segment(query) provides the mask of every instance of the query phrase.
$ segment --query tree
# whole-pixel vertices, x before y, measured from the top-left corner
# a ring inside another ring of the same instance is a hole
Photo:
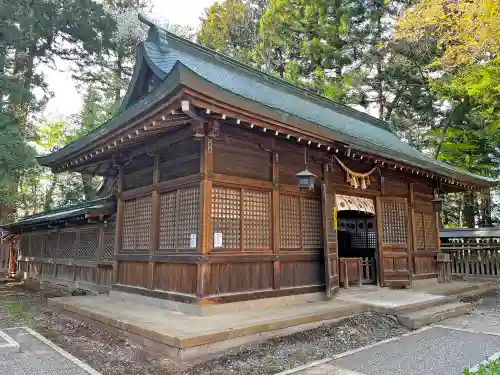
[[[227,0],[221,3],[217,2],[205,10],[204,14],[201,18],[201,24],[197,36],[197,42],[210,48],[233,57],[241,61],[252,63],[254,61],[252,55],[256,48],[259,42],[259,23],[266,2],[262,0],[252,0],[248,1],[240,0]]]

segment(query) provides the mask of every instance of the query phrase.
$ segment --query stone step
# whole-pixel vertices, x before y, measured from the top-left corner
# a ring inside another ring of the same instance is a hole
[[[432,307],[418,311],[399,314],[397,316],[399,322],[408,328],[413,329],[418,329],[424,326],[439,322],[443,320],[461,315],[470,313],[473,309],[473,305],[469,303],[459,302],[453,302]]]
[[[431,308],[459,301],[456,297],[452,296],[441,296],[425,301],[421,301],[401,306],[394,309],[394,313],[397,315],[407,314],[420,311]]]

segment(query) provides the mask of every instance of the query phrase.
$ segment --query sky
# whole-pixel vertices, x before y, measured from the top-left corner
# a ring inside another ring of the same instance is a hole
[[[49,90],[54,94],[54,98],[50,99],[44,112],[44,117],[54,120],[60,119],[69,116],[78,112],[82,104],[82,96],[71,77],[69,70],[70,66],[64,62],[57,62],[56,70],[47,67],[42,70],[45,76],[49,86]],[[153,6],[152,13],[155,19],[165,19],[174,24],[188,25],[195,29],[199,26],[199,18],[203,13],[204,9],[214,3],[214,0],[152,0]]]

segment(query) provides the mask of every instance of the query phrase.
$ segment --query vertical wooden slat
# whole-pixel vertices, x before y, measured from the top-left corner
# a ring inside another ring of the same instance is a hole
[[[101,224],[98,229],[99,229],[99,237],[97,253],[97,263],[100,263],[102,260],[104,244],[104,226]]]
[[[440,231],[440,214],[441,213],[437,212],[435,214],[435,221],[436,229],[435,233],[436,239],[436,249],[437,251],[441,251]]]
[[[212,186],[211,175],[213,171],[213,140],[206,136],[201,143],[200,171],[202,178],[200,185],[200,230],[198,244],[198,252],[205,255],[210,252],[211,248],[212,224],[211,215],[212,193]],[[208,294],[210,269],[210,265],[203,256],[201,261],[197,266],[197,278],[196,293],[199,298],[203,298]]]
[[[273,180],[272,203],[272,239],[273,253],[276,257],[273,263],[273,289],[280,289],[280,270],[281,266],[279,258],[279,242],[279,225],[280,227],[279,218],[279,155],[275,152],[273,155],[273,171],[272,176]]]
[[[123,233],[124,206],[124,203],[121,194],[123,191],[123,166],[119,166],[118,183],[118,190],[117,211],[116,215],[115,238],[114,256],[113,265],[113,284],[118,283],[118,262],[116,259],[116,257],[122,249]]]

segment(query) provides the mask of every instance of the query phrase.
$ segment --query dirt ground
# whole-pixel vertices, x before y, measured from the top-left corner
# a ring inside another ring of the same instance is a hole
[[[324,325],[315,329],[269,340],[255,347],[242,347],[235,351],[205,363],[193,365],[186,363],[179,363],[165,357],[155,355],[147,351],[140,346],[111,332],[100,330],[64,314],[53,311],[46,307],[46,297],[40,293],[31,291],[18,284],[0,285],[0,328],[20,326],[28,326],[36,330],[104,375],[154,375],[158,374],[169,375],[185,374],[190,375],[214,374],[269,375],[329,356],[405,333],[407,329],[401,326],[393,317],[371,313],[359,315],[334,324]]]

